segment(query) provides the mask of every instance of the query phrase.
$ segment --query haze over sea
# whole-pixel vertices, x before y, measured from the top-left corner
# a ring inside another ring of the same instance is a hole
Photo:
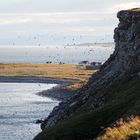
[[[75,64],[80,63],[78,62],[86,60],[90,62],[94,61],[103,62],[104,62],[108,59],[111,53],[112,53],[114,49],[114,45],[113,43],[109,44],[110,43],[106,44],[95,44],[90,46],[86,45],[76,46],[59,46],[61,45],[50,46],[46,45],[42,46],[0,46],[0,63],[39,63],[43,64],[47,62],[47,61],[51,61],[53,63],[59,63],[59,62]]]

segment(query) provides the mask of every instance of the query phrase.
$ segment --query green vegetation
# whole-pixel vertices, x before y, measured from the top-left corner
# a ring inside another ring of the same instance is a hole
[[[123,77],[120,79],[113,82],[112,86],[111,86],[104,91],[104,97],[106,102],[104,106],[95,110],[91,112],[90,108],[89,107],[92,101],[92,98],[88,101],[71,117],[60,124],[47,129],[40,133],[34,140],[71,140],[75,139],[80,140],[91,140],[94,138],[96,138],[103,129],[108,127],[112,124],[116,122],[116,120],[119,120],[119,118],[123,118],[125,116],[132,116],[130,115],[139,116],[140,114],[140,101],[139,103],[140,97],[140,81],[137,75],[138,74],[134,75],[130,75]]]

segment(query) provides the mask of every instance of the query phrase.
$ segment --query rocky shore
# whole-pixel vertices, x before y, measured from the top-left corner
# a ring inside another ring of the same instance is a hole
[[[60,101],[64,101],[67,100],[67,99],[72,97],[74,93],[74,91],[71,91],[67,89],[67,86],[71,85],[72,83],[76,82],[75,80],[71,80],[59,79],[48,78],[34,77],[0,77],[0,82],[7,82],[18,83],[16,82],[21,83],[39,83],[54,84],[58,84],[57,86],[49,90],[47,90],[37,93],[36,94],[40,96],[48,97],[56,99]]]
[[[71,82],[69,83],[65,84],[67,83],[59,84],[55,87],[51,89],[37,93],[39,96],[49,97],[52,98],[56,99],[60,101],[67,101],[65,100],[72,98],[70,97],[74,96],[75,92],[76,91],[74,91],[67,89],[67,86],[71,84]]]
[[[0,77],[0,82],[12,82],[27,83],[41,83],[56,84],[60,84],[65,83],[65,84],[73,82],[74,80],[59,79],[51,78],[37,77],[23,76],[13,76],[7,77],[3,76],[5,77]]]

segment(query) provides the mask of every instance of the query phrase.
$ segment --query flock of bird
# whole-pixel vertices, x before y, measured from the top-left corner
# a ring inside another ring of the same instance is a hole
[[[65,42],[67,41],[65,40],[69,40],[69,43],[66,43],[66,44],[61,46],[61,47],[56,45],[52,47],[55,48],[55,53],[50,55],[48,55],[49,53],[49,49],[47,48],[49,48],[46,44],[46,49],[48,49],[48,53],[46,55],[46,62],[42,62],[45,63],[49,64],[53,63],[57,63],[61,64],[66,63],[74,63],[77,61],[74,59],[70,61],[67,60],[67,62],[63,62],[64,58],[63,54],[60,50],[64,52],[66,51],[70,51],[70,49],[71,49],[76,52],[80,51],[79,48],[81,48],[82,45],[82,49],[84,45],[85,48],[83,53],[82,51],[83,58],[89,57],[91,55],[96,55],[96,51],[93,47],[93,46],[97,46],[98,44],[98,42],[102,42],[106,39],[102,38],[100,40],[93,43],[85,43],[85,45],[76,43],[79,41],[80,43],[79,38],[81,41],[81,43],[83,39],[84,41],[84,36],[80,35],[77,39],[77,37],[73,37],[69,38],[65,36],[60,39],[64,41]],[[29,39],[29,40],[33,40],[35,41],[37,45],[38,47],[42,47],[43,46],[44,48],[44,45],[40,43],[38,43],[36,42],[39,42],[40,38],[38,36],[34,36]],[[51,39],[54,43],[56,40],[55,36],[51,35]],[[100,46],[106,47],[106,51],[108,46],[107,46],[103,44]],[[13,46],[17,45],[15,44],[17,43],[13,43]],[[99,50],[101,55],[102,50]],[[26,55],[28,55],[28,52],[26,52]],[[17,37],[20,38],[22,37]],[[88,49],[86,48],[89,47]],[[63,57],[63,61],[62,59]]]

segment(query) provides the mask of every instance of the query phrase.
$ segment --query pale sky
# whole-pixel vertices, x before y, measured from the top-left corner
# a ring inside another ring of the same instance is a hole
[[[62,43],[71,43],[69,39],[73,37],[77,38],[77,42],[75,43],[88,42],[92,42],[96,41],[98,42],[106,40],[107,41],[113,41],[113,31],[115,27],[116,27],[118,23],[118,19],[116,17],[117,11],[124,9],[127,9],[136,7],[140,7],[140,0],[0,0],[0,44],[17,43],[24,44],[33,42],[40,43],[47,43],[46,40],[51,44],[51,42]],[[38,42],[33,40],[34,37],[39,37]],[[83,40],[78,39],[82,36]],[[65,41],[63,40],[65,37]]]

